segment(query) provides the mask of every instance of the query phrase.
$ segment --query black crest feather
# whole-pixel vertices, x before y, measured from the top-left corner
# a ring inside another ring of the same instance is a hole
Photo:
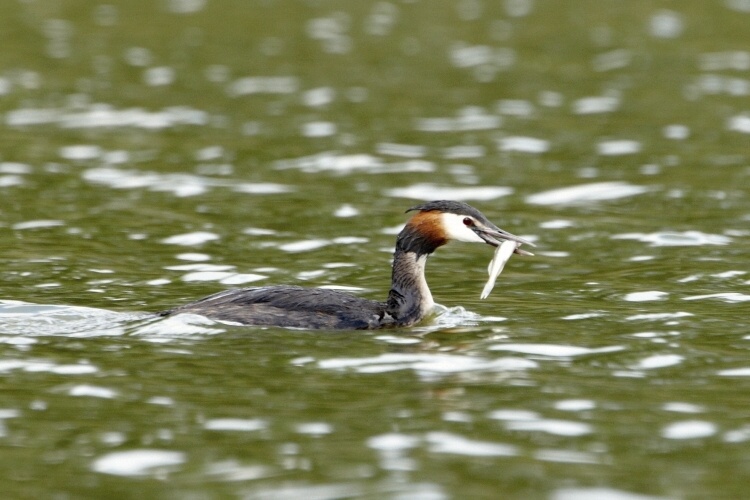
[[[477,209],[463,202],[450,200],[439,200],[435,201],[432,201],[409,208],[406,212],[418,210],[421,211],[437,211],[445,213],[451,213],[461,215],[468,215],[473,217],[482,222],[488,222],[487,218]]]

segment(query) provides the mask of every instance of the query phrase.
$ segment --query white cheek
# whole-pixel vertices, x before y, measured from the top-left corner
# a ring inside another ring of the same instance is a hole
[[[466,242],[483,243],[485,242],[472,230],[463,223],[465,216],[449,213],[442,213],[441,216],[443,225],[446,235],[449,240],[453,240]]]

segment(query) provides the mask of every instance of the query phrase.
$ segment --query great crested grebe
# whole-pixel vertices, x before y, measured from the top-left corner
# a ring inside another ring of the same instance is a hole
[[[418,322],[433,309],[434,303],[424,275],[426,260],[436,249],[452,240],[488,244],[498,248],[505,240],[535,246],[531,242],[502,230],[490,222],[480,211],[462,202],[440,200],[414,206],[405,212],[418,211],[407,223],[398,236],[393,257],[391,288],[386,302],[370,300],[335,290],[282,285],[226,290],[188,304],[160,313],[164,316],[181,313],[196,314],[213,319],[249,325],[286,327],[310,329],[373,329],[409,326]],[[532,255],[515,246],[514,254]]]

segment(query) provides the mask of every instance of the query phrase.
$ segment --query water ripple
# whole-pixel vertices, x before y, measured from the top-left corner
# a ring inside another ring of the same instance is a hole
[[[386,353],[374,357],[356,358],[334,358],[318,361],[318,367],[325,369],[342,370],[351,369],[359,373],[380,373],[404,370],[413,370],[418,373],[436,375],[475,371],[521,371],[531,369],[538,366],[536,362],[519,358],[508,358],[488,359],[479,357],[451,354],[438,354],[420,353],[416,354],[396,353]]]
[[[94,460],[91,467],[93,471],[106,474],[121,476],[141,476],[158,475],[161,471],[172,470],[177,466],[183,464],[187,458],[185,454],[181,452],[153,449],[139,449],[109,453]]]
[[[694,296],[684,297],[683,300],[694,300],[717,299],[729,303],[734,303],[750,301],[750,295],[740,293],[736,292],[725,292],[723,293],[719,293],[703,295],[698,295]]]
[[[671,313],[667,312],[659,313],[647,313],[632,315],[625,318],[626,320],[633,321],[650,320],[654,321],[665,320],[669,320],[692,316],[694,314],[682,311],[680,312],[675,312]]]
[[[585,452],[561,449],[543,449],[534,453],[534,458],[541,461],[578,464],[598,464],[603,462],[602,457],[594,453]]]
[[[258,94],[293,94],[297,92],[300,86],[299,81],[296,77],[288,77],[284,76],[272,77],[243,77],[236,80],[229,85],[226,92],[232,97],[237,97]]]
[[[72,306],[66,306],[35,304],[16,301],[0,301],[0,329],[4,334],[13,335],[38,336],[43,335],[65,335],[75,337],[83,337],[121,335],[125,334],[125,324],[135,319],[140,319],[143,315],[134,315],[122,314],[100,309]],[[84,369],[92,369],[87,364]]]
[[[737,115],[729,118],[727,126],[727,130],[750,134],[750,116],[746,115]]]
[[[54,124],[67,129],[111,128],[126,127],[150,129],[166,129],[185,125],[204,126],[208,123],[208,114],[203,111],[184,106],[166,108],[160,111],[150,112],[139,108],[119,109],[107,104],[96,104],[85,110],[72,112],[62,108],[25,108],[8,111],[5,116],[6,125],[10,127],[24,127]]]
[[[714,423],[697,420],[676,422],[668,425],[663,428],[661,433],[663,438],[670,439],[693,439],[709,437],[717,433],[717,428]]]
[[[415,125],[416,130],[424,132],[450,132],[480,130],[489,130],[499,128],[502,122],[502,118],[496,115],[491,115],[487,114],[482,110],[468,110],[463,112],[461,116],[455,118],[445,117],[420,118],[416,120]]]
[[[611,200],[643,194],[649,190],[647,187],[634,185],[623,182],[604,182],[592,183],[556,189],[530,195],[526,197],[526,202],[531,204],[540,205],[558,205],[581,204],[599,201],[604,201]]]
[[[630,154],[634,154],[640,152],[642,147],[640,142],[631,140],[612,140],[608,141],[603,141],[597,144],[597,153],[603,156],[616,156]]]
[[[508,430],[515,431],[538,431],[556,435],[574,437],[590,434],[593,432],[593,427],[589,424],[580,422],[556,419],[537,419],[531,420],[508,421],[505,426]]]
[[[118,392],[114,389],[86,384],[82,384],[80,385],[76,385],[70,388],[68,392],[69,395],[77,397],[93,397],[107,399],[113,399],[118,396]]]
[[[738,368],[721,370],[716,373],[720,376],[733,377],[750,377],[750,367],[746,367],[744,368]]]
[[[214,233],[202,231],[193,232],[171,236],[160,241],[165,244],[185,246],[196,246],[210,241],[214,241],[220,239],[220,236]]]
[[[677,365],[683,362],[685,358],[683,356],[675,354],[664,354],[660,355],[655,355],[644,358],[629,368],[638,370],[663,368]]]
[[[377,154],[401,157],[412,158],[420,158],[426,156],[427,152],[427,147],[420,145],[403,144],[391,143],[377,143],[376,148]]]
[[[31,220],[33,221],[28,221],[16,223],[12,227],[13,230],[24,230],[46,228],[64,226],[66,222],[59,220]]]
[[[95,366],[87,363],[73,364],[65,364],[61,365],[51,361],[39,360],[0,359],[0,373],[5,373],[16,370],[20,370],[28,372],[37,373],[42,372],[63,375],[84,375],[98,372],[100,370]]]
[[[649,243],[651,247],[672,246],[692,246],[715,245],[727,245],[733,241],[730,237],[721,235],[704,233],[696,230],[681,232],[672,232],[638,233],[627,233],[612,235],[610,239],[629,239]]]
[[[557,409],[563,411],[578,411],[591,410],[596,408],[596,404],[593,400],[579,399],[572,399],[566,400],[557,401],[554,406]]]
[[[250,419],[228,418],[221,418],[208,420],[204,424],[204,428],[208,430],[219,431],[237,431],[246,432],[263,430],[268,427],[268,422],[261,419]]]
[[[386,163],[381,159],[373,155],[363,154],[344,155],[337,152],[322,152],[315,155],[276,161],[273,168],[277,170],[297,169],[307,173],[333,172],[340,174],[349,174],[355,172],[364,172],[372,174],[405,173],[430,173],[435,171],[435,164],[428,161],[416,159],[393,163]]]
[[[576,346],[571,346],[551,344],[496,344],[488,347],[489,350],[498,351],[508,351],[526,354],[560,358],[566,358],[596,354],[617,352],[626,349],[622,346],[610,346],[598,348],[588,348]]]
[[[482,441],[471,440],[459,435],[445,432],[428,432],[425,438],[428,444],[428,451],[435,453],[442,453],[469,456],[487,457],[494,456],[515,456],[519,454],[518,448],[512,445]]]
[[[85,170],[82,176],[85,180],[94,184],[104,185],[116,189],[138,189],[145,188],[151,191],[160,192],[168,192],[180,197],[190,197],[206,193],[210,188],[217,187],[229,188],[236,192],[252,194],[263,194],[267,195],[291,192],[295,189],[290,186],[274,183],[239,183],[233,180],[225,179],[220,179],[182,173],[178,174],[163,174],[138,170],[128,170],[111,167],[97,167]]]
[[[421,200],[450,199],[466,201],[471,200],[477,200],[481,201],[497,199],[513,193],[513,189],[509,187],[496,186],[458,187],[443,187],[428,183],[421,183],[403,188],[397,188],[386,190],[385,193],[388,196]]]
[[[498,140],[498,149],[501,151],[512,151],[541,154],[549,151],[550,147],[549,141],[531,137],[506,137]]]
[[[627,294],[622,298],[626,301],[635,302],[656,301],[665,299],[669,295],[667,292],[655,291],[645,291],[643,292],[635,292]]]
[[[550,500],[668,500],[668,497],[645,495],[604,487],[580,487],[578,488],[564,488],[554,491],[550,497]]]
[[[593,114],[614,112],[619,109],[622,100],[618,97],[610,96],[595,96],[582,98],[573,103],[573,112],[576,114]]]

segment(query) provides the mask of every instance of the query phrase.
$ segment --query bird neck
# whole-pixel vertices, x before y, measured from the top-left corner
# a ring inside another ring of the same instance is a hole
[[[393,259],[392,274],[392,283],[386,306],[386,312],[393,317],[398,325],[407,326],[416,323],[432,310],[434,304],[432,296],[426,281],[424,271],[427,258],[430,253],[420,253],[413,251],[406,251],[397,244]]]
[[[446,244],[447,241],[440,214],[436,212],[420,212],[412,217],[398,235],[396,243],[396,249],[408,253],[413,252],[418,256],[431,254],[439,247]]]

